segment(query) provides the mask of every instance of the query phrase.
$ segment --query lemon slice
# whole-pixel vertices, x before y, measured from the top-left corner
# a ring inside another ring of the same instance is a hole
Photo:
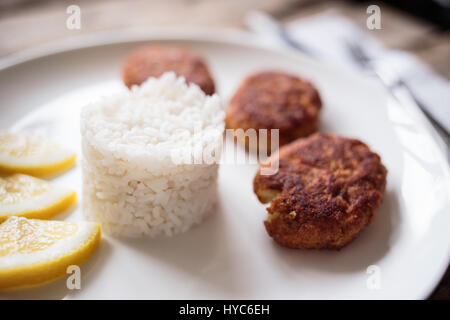
[[[71,206],[76,202],[76,192],[54,185],[47,181],[21,174],[15,174],[5,178],[0,178],[0,222],[4,221],[7,217],[12,215],[19,216],[23,216],[28,218],[47,219],[57,214]]]
[[[18,172],[38,176],[42,176],[57,173],[72,167],[75,163],[76,155],[72,152],[68,151],[49,141],[43,139],[37,136],[22,133],[0,132],[0,171],[11,173]]]
[[[101,229],[99,224],[88,222],[70,222],[28,219],[14,216],[9,218],[0,225],[0,290],[6,290],[38,286],[50,282],[66,275],[67,267],[71,265],[80,265],[92,256],[101,241]]]

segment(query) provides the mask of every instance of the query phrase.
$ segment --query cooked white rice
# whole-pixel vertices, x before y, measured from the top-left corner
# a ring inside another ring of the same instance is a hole
[[[83,157],[83,210],[87,219],[101,222],[103,228],[107,233],[134,237],[147,235],[154,236],[161,234],[171,235],[188,230],[192,225],[200,223],[205,216],[212,211],[216,200],[216,189],[218,165],[214,159],[219,156],[224,128],[224,114],[217,96],[206,96],[197,85],[186,85],[184,78],[178,78],[172,73],[167,73],[157,79],[151,78],[139,87],[135,87],[130,91],[104,99],[83,108],[81,115],[81,126]],[[201,157],[204,152],[203,164],[198,162]],[[192,157],[190,151],[194,152]]]

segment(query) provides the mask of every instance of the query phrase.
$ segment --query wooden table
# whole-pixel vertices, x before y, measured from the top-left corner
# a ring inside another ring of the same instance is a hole
[[[244,27],[242,18],[251,9],[264,10],[283,22],[310,16],[327,10],[347,17],[362,28],[366,28],[366,9],[369,4],[357,4],[341,0],[334,1],[316,0],[201,0],[155,0],[151,1],[141,0],[99,0],[95,1],[83,0],[54,0],[50,1],[26,0],[8,0],[0,3],[0,58],[22,50],[59,40],[100,31],[133,27],[174,26]],[[381,5],[382,29],[371,31],[371,34],[388,47],[408,51],[415,54],[441,75],[450,80],[450,34],[439,32],[431,25],[384,5]],[[66,28],[66,20],[68,16],[65,9],[73,3],[81,7],[81,30],[70,30]],[[431,298],[434,299],[450,299],[450,269],[445,276]]]

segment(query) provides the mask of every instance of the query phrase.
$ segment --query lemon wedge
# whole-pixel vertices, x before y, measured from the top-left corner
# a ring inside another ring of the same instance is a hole
[[[57,214],[71,206],[76,202],[76,192],[54,185],[47,181],[26,175],[20,174],[15,174],[4,178],[0,178],[0,223],[8,217],[12,215],[21,216],[28,218],[47,219]]]
[[[92,256],[101,241],[101,229],[99,224],[88,222],[70,222],[28,219],[21,217],[12,216],[0,225],[0,290],[8,290],[38,286],[52,281],[67,275],[67,267],[74,265],[80,265]]]
[[[11,173],[19,172],[36,176],[41,176],[53,174],[63,171],[71,167],[75,164],[76,155],[72,152],[65,149],[51,142],[34,135],[20,133],[0,132],[0,171]]]

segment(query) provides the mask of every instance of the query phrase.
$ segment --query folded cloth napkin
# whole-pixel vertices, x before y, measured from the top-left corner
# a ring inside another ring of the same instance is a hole
[[[346,45],[346,41],[356,41],[374,58],[381,58],[399,74],[402,79],[431,116],[437,122],[450,133],[450,82],[438,75],[413,55],[405,52],[386,49],[370,35],[370,30],[364,32],[346,18],[330,13],[325,13],[291,22],[285,26],[285,30],[291,38],[304,45],[312,55],[319,59],[341,65],[362,73],[366,73],[351,56]],[[270,26],[269,19],[264,19],[261,13],[247,15],[246,24],[261,36],[261,41],[282,46],[290,46],[281,38],[279,33],[274,32],[274,25]]]

